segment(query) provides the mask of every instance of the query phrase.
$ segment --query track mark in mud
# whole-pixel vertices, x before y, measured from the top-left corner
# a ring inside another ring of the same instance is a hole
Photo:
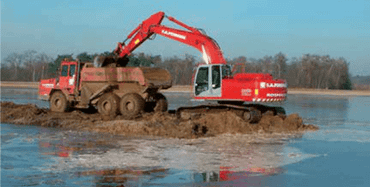
[[[118,119],[110,121],[104,121],[98,113],[89,114],[77,110],[66,113],[55,113],[47,109],[43,109],[31,104],[24,105],[20,105],[9,102],[1,102],[1,122],[6,123],[29,125],[38,125],[48,127],[55,127],[79,130],[83,130],[123,135],[140,136],[144,135],[177,138],[194,138],[214,136],[221,134],[250,134],[257,133],[261,134],[282,133],[300,133],[309,130],[317,130],[318,126],[303,124],[302,118],[297,114],[292,114],[285,117],[277,116],[271,116],[267,115],[262,117],[261,121],[257,124],[249,124],[232,112],[226,112],[206,114],[202,114],[195,119],[182,120],[177,119],[175,115],[166,113],[156,113],[146,114],[141,117],[134,120],[124,120]]]

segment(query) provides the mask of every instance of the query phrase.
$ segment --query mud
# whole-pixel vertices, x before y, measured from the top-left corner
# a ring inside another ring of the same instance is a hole
[[[277,116],[265,115],[258,124],[249,124],[232,112],[227,112],[204,114],[199,115],[195,118],[185,119],[178,119],[175,115],[167,113],[150,113],[133,120],[123,120],[118,117],[113,120],[108,120],[104,119],[97,113],[85,112],[77,110],[65,113],[56,113],[44,108],[39,108],[33,104],[21,105],[15,104],[11,102],[1,102],[1,123],[7,123],[29,125],[37,125],[47,127],[52,127],[88,131],[107,133],[130,136],[155,136],[177,138],[194,138],[214,136],[222,134],[249,134],[296,133],[301,133],[308,130],[317,130],[318,126],[303,124],[302,118],[297,114],[291,114],[287,116]]]

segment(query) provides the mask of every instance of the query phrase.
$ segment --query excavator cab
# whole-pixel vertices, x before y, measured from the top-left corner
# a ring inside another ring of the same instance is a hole
[[[194,92],[195,96],[200,97],[220,97],[222,96],[221,89],[222,83],[222,79],[230,76],[231,69],[229,65],[219,64],[209,64],[205,65],[202,65],[198,66],[194,81]]]

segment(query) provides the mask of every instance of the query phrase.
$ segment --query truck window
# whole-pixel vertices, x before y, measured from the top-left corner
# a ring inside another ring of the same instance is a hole
[[[71,65],[70,68],[69,76],[71,76],[72,77],[75,73],[76,69],[76,65]]]
[[[61,72],[61,76],[67,76],[68,74],[68,65],[63,65],[62,68]]]

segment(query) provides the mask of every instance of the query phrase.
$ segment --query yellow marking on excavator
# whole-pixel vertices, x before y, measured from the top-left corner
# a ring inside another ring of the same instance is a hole
[[[141,41],[138,39],[133,43],[137,44]]]

